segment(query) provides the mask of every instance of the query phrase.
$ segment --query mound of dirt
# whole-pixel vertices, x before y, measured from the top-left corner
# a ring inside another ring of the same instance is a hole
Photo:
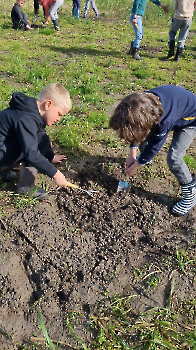
[[[43,337],[38,321],[37,306],[39,300],[41,310],[46,326],[53,340],[59,339],[75,346],[65,325],[67,313],[76,310],[82,313],[82,317],[76,326],[75,333],[87,342],[91,339],[92,334],[88,329],[89,314],[95,312],[99,300],[103,300],[105,293],[112,295],[116,294],[125,295],[132,293],[137,294],[132,307],[138,311],[155,306],[165,306],[168,296],[168,286],[170,282],[171,272],[175,278],[175,292],[179,299],[189,298],[195,294],[195,283],[191,275],[185,275],[171,264],[167,264],[163,258],[169,255],[175,257],[176,246],[186,249],[192,248],[192,256],[195,257],[195,210],[183,218],[175,218],[171,213],[171,202],[176,195],[176,185],[169,182],[169,190],[165,190],[168,179],[161,178],[145,179],[143,173],[136,179],[129,192],[116,193],[119,177],[122,172],[122,161],[115,158],[116,168],[110,169],[115,160],[109,154],[107,158],[83,158],[81,170],[73,173],[76,181],[82,188],[95,190],[93,197],[77,190],[66,189],[51,193],[48,200],[23,211],[18,211],[1,221],[0,252],[1,269],[0,274],[0,311],[1,349],[17,349],[16,344],[24,344],[31,349],[32,336]],[[136,266],[143,266],[148,263],[148,273],[159,270],[159,282],[156,290],[146,289],[146,282],[139,281],[135,274]],[[40,344],[45,344],[39,338]]]

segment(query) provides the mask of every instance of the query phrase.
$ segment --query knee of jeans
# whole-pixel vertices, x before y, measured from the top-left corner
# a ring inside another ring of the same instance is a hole
[[[175,152],[174,152],[171,150],[170,149],[167,155],[167,163],[170,170],[172,170],[172,169],[179,161],[179,155],[176,155]]]

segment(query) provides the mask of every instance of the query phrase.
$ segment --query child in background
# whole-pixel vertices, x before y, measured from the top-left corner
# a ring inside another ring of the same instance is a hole
[[[175,11],[174,17],[172,21],[171,27],[169,31],[169,50],[167,58],[174,56],[175,42],[175,38],[178,30],[180,30],[178,38],[176,54],[174,58],[175,61],[179,62],[180,59],[184,48],[185,41],[190,29],[192,23],[192,19],[195,7],[195,1],[193,0],[174,0],[174,4],[173,7]]]
[[[139,49],[140,43],[143,38],[144,34],[143,33],[143,28],[142,17],[144,13],[146,6],[147,0],[134,0],[133,3],[132,13],[130,17],[130,21],[132,25],[135,35],[135,40],[131,43],[131,47],[129,51],[130,54],[132,54],[132,57],[137,60],[141,60],[143,59],[139,54]],[[165,13],[168,13],[168,6],[167,6],[163,4],[158,0],[149,0],[163,9]]]
[[[59,30],[59,26],[58,13],[57,13],[60,7],[63,5],[64,1],[65,0],[39,0],[39,4],[43,6],[45,11],[45,24],[47,24],[50,18],[51,18],[54,25],[54,29],[57,31]]]
[[[11,17],[13,25],[13,29],[21,29],[32,30],[30,23],[27,19],[27,17],[26,13],[22,13],[21,8],[24,4],[25,0],[16,0],[16,2],[12,9],[11,13]]]
[[[175,215],[179,216],[187,214],[196,204],[196,180],[192,177],[188,168],[183,159],[187,149],[190,145],[196,135],[196,96],[191,92],[177,86],[171,85],[164,85],[145,92],[135,92],[125,97],[122,101],[116,108],[114,113],[109,122],[109,126],[118,132],[119,136],[124,139],[128,143],[130,143],[130,154],[126,161],[126,169],[125,173],[131,176],[135,175],[139,167],[149,163],[161,149],[165,142],[171,130],[173,130],[173,138],[167,156],[167,162],[170,170],[176,177],[181,187],[182,191],[183,199],[173,207],[172,211]],[[136,157],[138,145],[140,145],[141,153]]]
[[[81,8],[80,0],[73,0],[73,5],[72,14],[74,18],[79,19],[80,15],[80,6]]]
[[[33,188],[34,197],[44,198],[47,194],[44,189],[33,186],[38,170],[43,174],[47,175],[53,179],[58,186],[66,187],[67,183],[64,176],[53,164],[59,163],[66,158],[64,155],[55,155],[51,148],[49,138],[45,130],[46,125],[50,126],[55,124],[55,122],[60,121],[61,117],[67,113],[71,108],[71,100],[68,92],[63,85],[56,83],[51,83],[44,88],[40,93],[37,99],[18,92],[14,92],[8,108],[0,112],[0,173],[4,181],[10,181],[17,175],[11,170],[16,163],[20,162],[19,180],[17,186],[18,193],[26,194],[30,193]]]
[[[86,0],[86,3],[83,17],[86,18],[87,13],[89,9],[90,4],[91,2],[91,5],[95,13],[95,18],[99,17],[98,16],[98,10],[95,3],[95,0]]]

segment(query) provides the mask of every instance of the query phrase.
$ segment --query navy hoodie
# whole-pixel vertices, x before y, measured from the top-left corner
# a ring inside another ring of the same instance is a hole
[[[13,24],[13,28],[16,29],[18,28],[19,24],[20,20],[21,22],[21,23],[25,25],[25,28],[29,23],[24,17],[21,11],[20,5],[19,7],[17,3],[16,2],[12,9],[11,13],[11,17]]]
[[[32,97],[29,97],[23,93],[19,92],[14,92],[8,108],[0,112],[0,146],[6,143],[15,138],[17,138],[18,142],[26,160],[30,164],[37,169],[42,173],[52,178],[56,174],[57,170],[50,162],[49,160],[42,155],[38,149],[38,141],[37,132],[45,132],[45,124],[43,119],[39,112],[36,99]],[[50,157],[52,161],[54,154],[51,149],[47,151],[51,153]]]
[[[139,164],[144,165],[151,161],[158,152],[160,151],[166,140],[170,131],[179,128],[184,128],[188,126],[192,126],[196,127],[196,96],[191,92],[181,87],[176,86],[172,85],[163,85],[153,89],[147,92],[152,93],[158,96],[160,99],[164,112],[160,120],[157,125],[156,129],[148,135],[147,139],[148,143],[143,152],[138,156],[137,160]]]

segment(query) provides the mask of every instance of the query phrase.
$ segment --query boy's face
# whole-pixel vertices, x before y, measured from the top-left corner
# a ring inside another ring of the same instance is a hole
[[[68,111],[69,110],[56,106],[53,105],[52,101],[46,101],[44,104],[44,112],[42,113],[42,117],[45,123],[49,126],[54,125],[56,122],[61,120],[61,117],[65,115]]]
[[[17,3],[19,7],[22,7],[24,4],[25,0],[16,0]]]

